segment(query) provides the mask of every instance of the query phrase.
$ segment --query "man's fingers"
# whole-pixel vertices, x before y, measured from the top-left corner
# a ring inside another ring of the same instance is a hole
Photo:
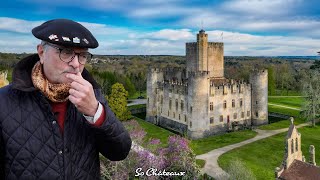
[[[74,81],[78,82],[82,84],[82,83],[84,79],[82,77],[80,72],[76,73],[78,74],[67,73],[66,76],[68,78],[72,80],[73,81]]]
[[[81,92],[71,88],[69,91],[69,94],[79,99],[81,99],[85,98],[86,95],[85,94]]]
[[[70,84],[71,86],[71,88],[76,90],[79,91],[83,91],[81,90],[85,89],[85,85],[80,83],[76,81],[74,81]]]

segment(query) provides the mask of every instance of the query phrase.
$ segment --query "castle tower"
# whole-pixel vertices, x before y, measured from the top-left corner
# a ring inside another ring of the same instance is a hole
[[[149,70],[147,78],[147,107],[146,120],[148,121],[156,124],[157,122],[157,117],[158,113],[157,111],[157,107],[159,107],[159,102],[157,101],[158,93],[158,86],[157,82],[162,82],[163,80],[163,72],[159,69],[152,69],[154,68],[150,69]]]
[[[197,70],[200,71],[209,71],[208,66],[208,36],[202,28],[197,35],[197,56],[198,66]]]
[[[224,76],[224,61],[223,57],[224,57],[223,43],[212,42],[208,42],[208,34],[206,34],[204,30],[200,30],[198,34],[197,35],[197,42],[193,43],[186,43],[186,54],[187,74],[189,73],[187,72],[204,71],[209,71],[211,77],[216,77],[223,78]]]
[[[203,137],[204,133],[209,127],[207,123],[208,123],[208,117],[209,91],[209,74],[205,71],[201,72],[199,71],[197,72],[193,72],[189,73],[188,84],[188,92],[189,96],[187,97],[188,99],[188,136],[192,138],[193,139],[197,139]]]
[[[268,122],[268,71],[266,70],[263,70],[259,71],[255,71],[254,73],[250,74],[250,78],[249,79],[251,86],[251,109],[252,125],[258,125],[267,124]]]

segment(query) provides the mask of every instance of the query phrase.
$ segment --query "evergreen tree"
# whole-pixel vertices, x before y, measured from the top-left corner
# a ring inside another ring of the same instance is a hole
[[[111,95],[109,96],[109,100],[108,102],[110,107],[117,117],[118,119],[123,121],[128,119],[130,114],[127,107],[127,101],[128,93],[125,89],[123,85],[119,83],[116,83],[112,85],[111,90]]]
[[[275,84],[274,70],[273,66],[269,66],[268,69],[268,94],[272,96],[273,95],[275,95],[276,83]]]

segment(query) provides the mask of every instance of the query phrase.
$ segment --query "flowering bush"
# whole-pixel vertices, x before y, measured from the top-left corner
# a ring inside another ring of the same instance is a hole
[[[199,168],[195,162],[195,156],[189,146],[188,140],[179,136],[170,136],[168,139],[168,147],[160,148],[160,139],[152,139],[145,143],[144,147],[139,146],[143,144],[143,140],[146,134],[137,121],[133,120],[124,123],[124,125],[130,134],[133,141],[133,146],[127,158],[123,161],[113,162],[108,160],[102,156],[100,157],[101,161],[101,169],[102,179],[132,179],[139,175],[139,179],[193,179],[199,177]],[[181,173],[177,176],[171,176],[175,173]]]

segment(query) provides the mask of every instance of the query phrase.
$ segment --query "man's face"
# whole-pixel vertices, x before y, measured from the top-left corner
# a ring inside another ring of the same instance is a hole
[[[37,48],[39,57],[40,57],[40,62],[43,66],[43,70],[46,77],[49,81],[51,83],[57,84],[60,83],[71,83],[71,80],[68,78],[66,78],[66,74],[69,73],[77,74],[79,71],[81,74],[84,68],[84,65],[80,64],[78,60],[78,55],[74,55],[76,56],[69,62],[65,62],[61,60],[59,56],[60,52],[59,50],[49,45],[44,45],[40,44]],[[89,50],[86,48],[68,48],[66,49],[71,49],[76,53],[86,52]],[[65,48],[65,47],[54,45],[55,46],[61,48]]]

